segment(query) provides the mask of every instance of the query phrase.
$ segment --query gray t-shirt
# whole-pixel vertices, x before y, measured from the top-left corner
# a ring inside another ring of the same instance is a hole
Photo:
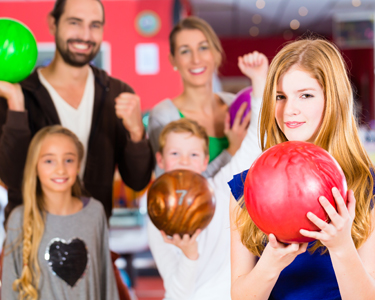
[[[98,201],[91,198],[81,211],[74,214],[65,216],[46,214],[45,230],[39,247],[38,256],[41,273],[38,291],[40,300],[75,300],[92,300],[119,299],[108,243],[108,235],[107,222],[102,204]],[[11,214],[8,221],[7,234],[4,254],[1,297],[7,300],[18,299],[18,293],[13,291],[12,286],[15,279],[20,277],[22,270],[22,229],[24,206],[18,206]]]

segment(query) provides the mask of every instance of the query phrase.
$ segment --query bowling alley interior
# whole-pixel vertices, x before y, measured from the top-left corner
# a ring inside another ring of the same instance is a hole
[[[214,93],[228,93],[235,94],[252,85],[251,80],[242,73],[238,66],[239,57],[254,51],[264,54],[270,62],[285,44],[305,38],[319,37],[334,43],[342,55],[347,66],[354,94],[355,110],[361,140],[371,160],[375,163],[375,17],[375,0],[369,0],[147,0],[102,0],[105,14],[105,21],[100,49],[90,63],[129,85],[139,97],[143,124],[147,132],[151,110],[163,100],[175,98],[184,91],[183,76],[172,63],[170,52],[169,35],[175,25],[184,18],[194,16],[202,19],[210,25],[217,36],[223,50],[221,66],[213,73],[212,88]],[[123,182],[120,172],[116,167],[112,190],[112,212],[108,221],[109,249],[118,255],[115,265],[119,272],[122,281],[126,286],[131,300],[164,300],[165,287],[150,250],[147,224],[151,222],[148,210],[148,191],[159,175],[153,172],[150,183],[140,191],[135,191]],[[35,67],[49,66],[56,50],[55,38],[50,32],[47,17],[54,5],[54,0],[0,0],[0,18],[10,18],[26,24],[35,37],[38,52]],[[7,186],[0,177],[0,224],[4,223],[4,210],[8,201]],[[0,236],[2,247],[6,236],[5,228],[1,227]],[[0,48],[3,40],[0,33]],[[182,190],[181,199],[186,191]]]

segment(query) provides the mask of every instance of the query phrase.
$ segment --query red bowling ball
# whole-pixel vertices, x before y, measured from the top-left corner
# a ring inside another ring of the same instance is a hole
[[[260,230],[267,234],[273,233],[279,241],[287,243],[296,242],[301,243],[313,241],[313,239],[302,236],[299,232],[300,228],[312,231],[320,231],[306,216],[309,210],[320,218],[329,222],[329,218],[318,200],[320,196],[325,196],[336,209],[336,204],[331,189],[336,186],[347,203],[347,185],[344,173],[335,159],[325,150],[311,143],[288,141],[267,149],[254,163],[249,170],[245,182],[244,194],[246,207],[252,220]]]

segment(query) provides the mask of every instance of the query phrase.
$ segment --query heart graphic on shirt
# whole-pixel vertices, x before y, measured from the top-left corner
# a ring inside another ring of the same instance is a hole
[[[50,242],[46,249],[45,256],[45,260],[48,261],[54,275],[56,275],[62,279],[68,284],[73,287],[76,283],[83,275],[86,269],[88,258],[88,254],[87,249],[85,243],[81,240],[77,238],[72,239],[67,243],[64,239],[54,238]]]

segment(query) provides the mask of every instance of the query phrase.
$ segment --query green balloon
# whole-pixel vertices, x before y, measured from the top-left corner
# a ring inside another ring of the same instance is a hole
[[[31,73],[35,66],[38,54],[36,41],[34,36],[28,28],[23,24],[15,20],[6,18],[0,18],[0,81],[6,81],[12,83],[16,83],[21,81],[27,77]]]

